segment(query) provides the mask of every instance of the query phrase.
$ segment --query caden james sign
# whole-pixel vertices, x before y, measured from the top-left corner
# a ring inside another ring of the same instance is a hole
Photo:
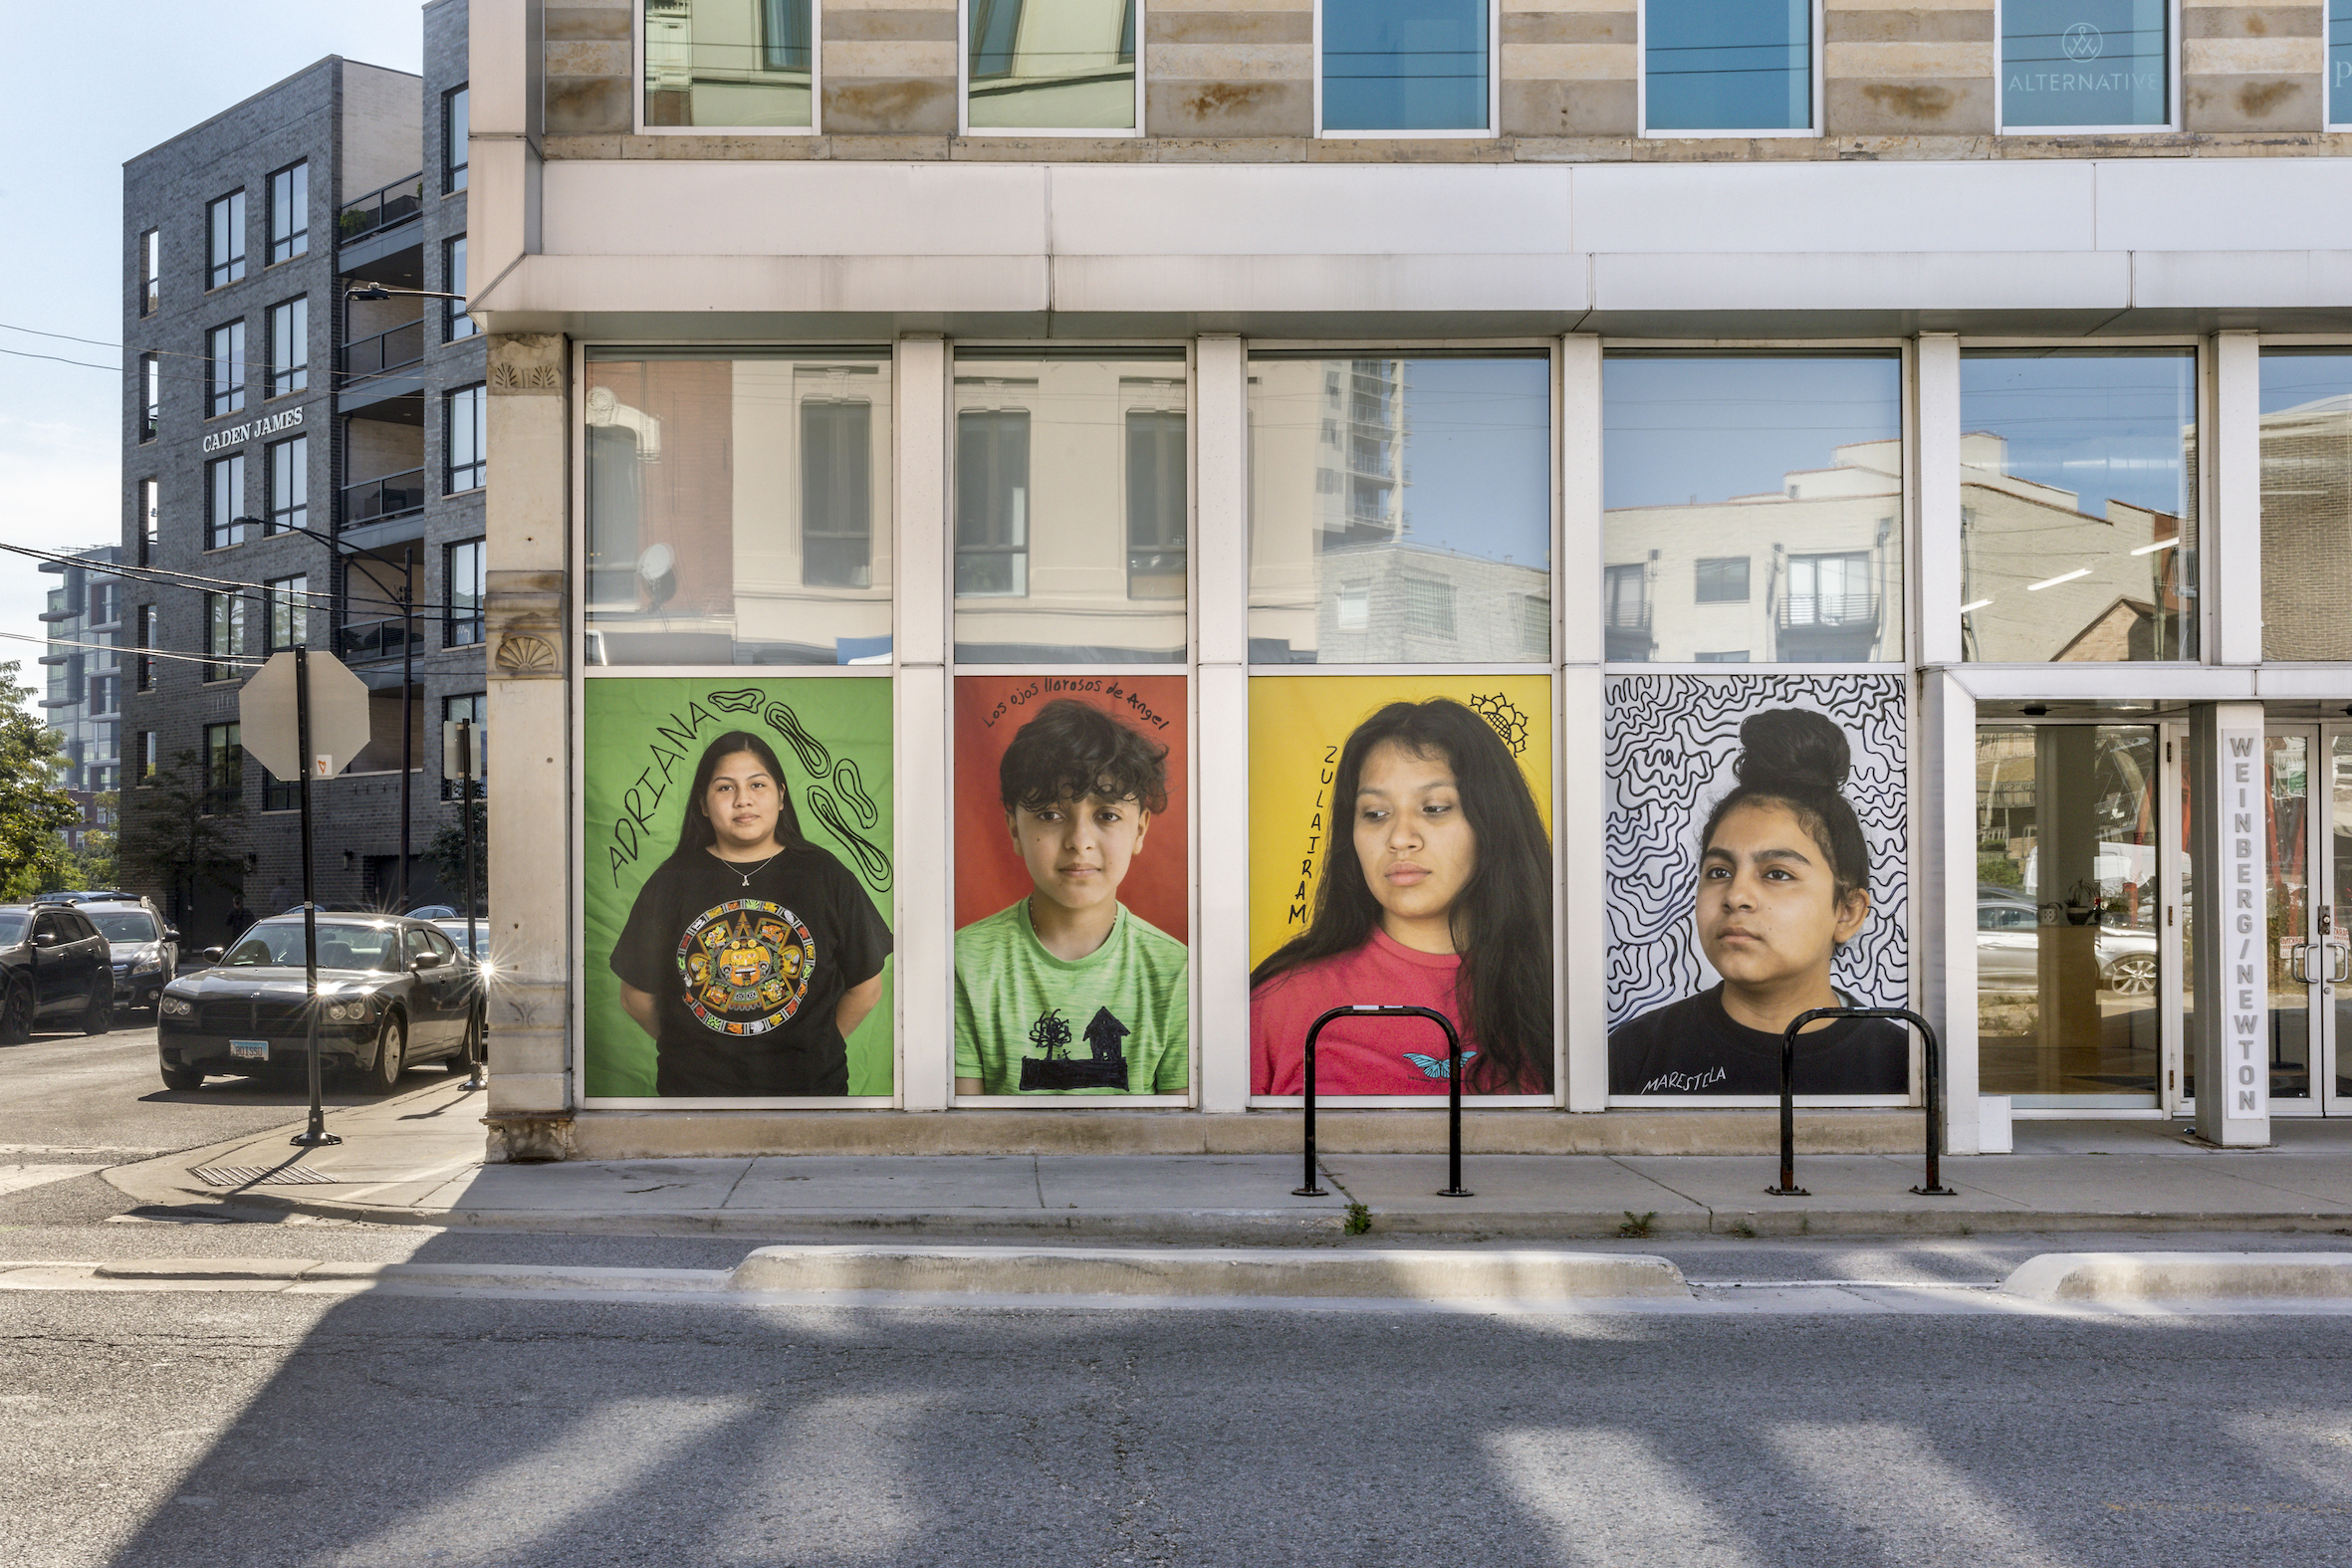
[[[300,427],[303,423],[304,408],[298,406],[210,432],[203,436],[199,450],[207,454],[243,444],[253,439]]]

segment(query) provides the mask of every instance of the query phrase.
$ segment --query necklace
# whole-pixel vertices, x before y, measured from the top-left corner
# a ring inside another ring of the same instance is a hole
[[[752,877],[762,871],[785,851],[781,848],[776,854],[772,855],[748,872],[738,872],[743,887],[749,889]],[[721,864],[726,865],[729,870],[736,871],[735,863],[726,862],[722,859]]]

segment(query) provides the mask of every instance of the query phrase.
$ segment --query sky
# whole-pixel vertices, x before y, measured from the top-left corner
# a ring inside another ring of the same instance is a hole
[[[106,0],[97,8],[0,0],[0,61],[37,62],[0,101],[0,143],[17,150],[0,163],[0,212],[16,240],[0,250],[0,542],[56,550],[118,542],[120,535],[120,357],[115,349],[122,330],[121,164],[330,54],[413,73],[421,68],[421,17],[417,5],[342,0]],[[26,684],[40,687],[39,649],[15,637],[44,635],[38,616],[58,578],[24,557],[0,553],[0,660],[22,659]],[[98,340],[96,344],[34,336],[20,329]],[[52,354],[86,363],[64,364],[26,354]]]

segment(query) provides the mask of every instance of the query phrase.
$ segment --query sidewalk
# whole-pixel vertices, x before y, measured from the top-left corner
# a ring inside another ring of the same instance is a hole
[[[2219,1152],[2184,1139],[2176,1122],[2019,1122],[2015,1155],[1946,1158],[1942,1176],[1958,1197],[1916,1198],[1920,1155],[1799,1155],[1796,1176],[1809,1198],[1769,1198],[1777,1161],[1760,1156],[1472,1155],[1464,1162],[1469,1198],[1436,1197],[1446,1175],[1443,1155],[1328,1155],[1321,1161],[1327,1198],[1293,1197],[1301,1175],[1297,1155],[1165,1155],[779,1156],[485,1166],[480,1095],[450,1081],[328,1115],[343,1144],[304,1153],[286,1142],[295,1126],[106,1172],[108,1181],[144,1206],[227,1204],[372,1223],[607,1233],[732,1233],[782,1239],[1103,1239],[1277,1243],[1342,1239],[1353,1223],[1372,1237],[1565,1239],[1619,1234],[1631,1216],[1653,1234],[1954,1234],[2043,1232],[2289,1231],[2352,1235],[2352,1123],[2279,1121],[2271,1150]]]

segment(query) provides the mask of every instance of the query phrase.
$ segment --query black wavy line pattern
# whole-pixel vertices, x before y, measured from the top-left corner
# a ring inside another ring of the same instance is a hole
[[[875,826],[878,820],[877,808],[863,786],[861,773],[853,758],[842,757],[835,762],[832,775],[833,785],[853,813],[858,824],[869,829]]]
[[[1861,933],[1833,962],[1833,982],[1865,1006],[1904,1007],[1908,996],[1908,838],[1904,677],[1890,676],[1758,675],[1749,677],[1625,676],[1607,682],[1604,772],[1608,793],[1604,832],[1608,893],[1607,1014],[1610,1026],[1716,984],[1692,928],[1699,834],[1709,808],[1733,786],[1740,723],[1748,714],[1770,708],[1809,708],[1829,716],[1847,733],[1853,766],[1845,787],[1871,848],[1871,917]]]
[[[829,789],[822,784],[813,784],[806,787],[805,796],[811,811],[856,861],[862,879],[877,892],[888,891],[893,878],[889,856],[849,825]]]

